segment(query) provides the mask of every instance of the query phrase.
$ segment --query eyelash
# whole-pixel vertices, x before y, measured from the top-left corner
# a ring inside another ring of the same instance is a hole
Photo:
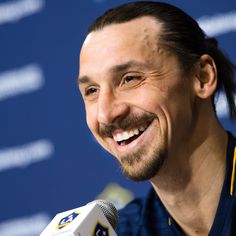
[[[135,80],[139,81],[140,80],[142,76],[138,75],[128,75],[124,77],[123,80],[123,84],[126,84]]]
[[[97,90],[97,88],[93,87],[86,89],[85,92],[85,96],[88,96],[96,92]]]

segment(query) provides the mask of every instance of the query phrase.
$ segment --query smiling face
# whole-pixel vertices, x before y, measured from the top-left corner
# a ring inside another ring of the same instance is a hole
[[[193,103],[193,92],[191,78],[185,78],[174,55],[164,49],[158,41],[158,37],[161,33],[161,24],[150,17],[144,17],[120,24],[113,24],[91,33],[87,37],[82,48],[80,58],[80,73],[78,81],[80,90],[85,103],[87,123],[94,136],[101,145],[118,159],[125,174],[133,180],[146,180],[155,176],[162,165],[170,160],[170,156],[175,152],[176,148],[180,148],[189,137],[189,131],[193,123],[192,111]]]

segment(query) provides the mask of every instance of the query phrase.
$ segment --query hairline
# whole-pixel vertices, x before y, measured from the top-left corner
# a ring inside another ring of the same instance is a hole
[[[107,22],[92,30],[89,30],[86,37],[87,37],[92,33],[98,32],[101,31],[110,26],[115,25],[125,24],[138,19],[143,18],[149,18],[154,21],[157,27],[157,30],[155,35],[155,41],[157,46],[162,48],[173,54],[178,57],[178,53],[172,48],[169,45],[168,47],[168,43],[164,43],[165,39],[166,41],[166,35],[167,37],[168,33],[166,30],[166,22],[155,16],[147,13],[148,14],[144,15],[137,16],[131,19],[122,21],[120,22]],[[160,26],[159,30],[158,28],[158,23]],[[179,60],[178,60],[179,62],[181,61]]]

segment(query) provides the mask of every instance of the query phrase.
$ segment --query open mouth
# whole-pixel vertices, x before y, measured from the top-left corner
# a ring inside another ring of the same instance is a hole
[[[118,144],[118,145],[122,146],[127,145],[136,139],[140,136],[141,136],[143,132],[147,129],[151,122],[144,124],[136,128],[134,128],[128,131],[124,131],[113,134],[113,138]]]
[[[139,134],[135,135],[134,135],[131,137],[130,138],[119,141],[116,142],[121,146],[122,146],[126,145],[130,143],[139,137],[144,131],[143,131],[139,132]]]

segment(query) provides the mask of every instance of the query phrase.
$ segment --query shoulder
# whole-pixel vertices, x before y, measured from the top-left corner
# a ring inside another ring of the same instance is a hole
[[[154,190],[151,189],[147,195],[146,197],[141,198],[137,198],[132,201],[119,211],[119,223],[117,229],[117,233],[119,236],[126,235],[124,236],[136,235],[139,231],[145,224],[145,220],[147,220],[147,217],[146,212],[150,210],[148,206],[152,200],[151,196],[153,195]],[[149,204],[146,203],[150,202],[149,203]]]

